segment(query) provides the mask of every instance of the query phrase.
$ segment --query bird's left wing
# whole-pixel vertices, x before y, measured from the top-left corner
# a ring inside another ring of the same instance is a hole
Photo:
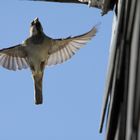
[[[52,40],[52,44],[49,52],[49,58],[47,62],[46,60],[46,65],[50,66],[53,65],[62,63],[67,60],[71,58],[76,52],[77,51],[81,48],[90,40],[96,35],[97,31],[97,26],[94,26],[90,31],[82,35],[77,36],[73,37],[71,37],[64,39],[56,39]]]
[[[18,69],[20,70],[24,68],[28,68],[27,58],[26,58],[27,56],[25,50],[25,46],[24,46],[20,44],[9,48],[8,48],[0,50],[0,66],[2,66],[7,69],[11,70],[15,70],[14,71]]]

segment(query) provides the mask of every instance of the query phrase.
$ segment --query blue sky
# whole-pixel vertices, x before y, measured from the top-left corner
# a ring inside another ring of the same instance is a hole
[[[102,102],[104,91],[105,80],[108,60],[113,12],[111,12],[104,16],[100,16],[100,10],[93,8],[89,8],[85,5],[69,4],[62,4],[38,2],[33,2],[13,0],[2,0],[0,6],[0,48],[6,48],[18,44],[27,38],[29,34],[29,29],[30,23],[35,17],[39,17],[44,29],[44,32],[49,36],[55,38],[64,38],[70,36],[78,35],[88,31],[97,23],[101,22],[98,34],[83,48],[71,59],[63,64],[46,68],[43,83],[43,91],[44,101],[43,105],[37,106],[34,103],[34,94],[33,83],[30,70],[29,69],[13,72],[0,67],[0,139],[3,140],[33,140],[47,140],[45,139],[54,140],[94,140],[92,139],[103,140],[104,134],[99,134],[98,132]]]

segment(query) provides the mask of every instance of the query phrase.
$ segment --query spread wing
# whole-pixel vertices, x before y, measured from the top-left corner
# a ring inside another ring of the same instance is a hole
[[[0,66],[2,66],[7,69],[11,70],[15,70],[14,71],[18,69],[20,70],[24,68],[28,68],[27,58],[26,58],[27,56],[25,52],[25,46],[23,46],[20,44],[9,48],[8,48],[0,50]]]
[[[90,40],[96,35],[97,31],[97,26],[94,26],[90,31],[82,35],[77,36],[73,37],[71,37],[64,39],[58,39],[52,40],[52,45],[50,49],[49,54],[50,54],[47,63],[46,61],[46,65],[50,66],[53,65],[62,63],[67,60],[69,59],[81,48]]]

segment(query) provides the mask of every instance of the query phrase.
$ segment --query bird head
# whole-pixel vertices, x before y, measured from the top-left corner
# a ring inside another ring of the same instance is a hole
[[[32,36],[43,33],[43,29],[38,17],[36,18],[31,22],[30,29],[30,36]]]

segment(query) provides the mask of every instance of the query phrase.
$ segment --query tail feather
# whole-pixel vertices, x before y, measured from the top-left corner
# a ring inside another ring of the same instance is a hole
[[[34,83],[34,88],[35,92],[34,90],[35,94],[34,92],[35,96],[34,94],[35,98],[35,104],[37,104],[38,105],[43,103],[43,99],[42,90],[42,83],[43,73],[39,74],[33,75]]]

